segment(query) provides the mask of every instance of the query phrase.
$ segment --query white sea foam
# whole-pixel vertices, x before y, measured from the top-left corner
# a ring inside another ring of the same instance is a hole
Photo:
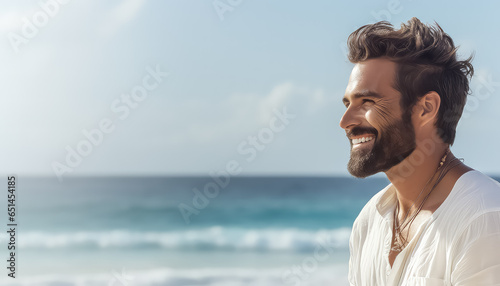
[[[121,230],[94,232],[66,232],[58,233],[36,232],[25,232],[19,239],[20,247],[26,249],[32,248],[47,249],[88,247],[104,249],[109,248],[130,248],[153,247],[178,250],[187,249],[229,250],[268,251],[285,251],[294,252],[307,251],[315,248],[320,240],[324,241],[334,248],[347,249],[350,232],[349,228],[313,231],[300,229],[243,229],[219,227],[209,227],[211,228],[164,232],[145,232]]]
[[[25,278],[27,277],[16,278],[14,283],[11,279],[0,278],[0,284],[7,286],[23,286],[27,285],[48,286],[58,286],[62,285],[69,286],[99,286],[103,285],[154,286],[166,285],[171,286],[240,286],[257,285],[261,286],[294,285],[312,286],[323,285],[341,286],[348,285],[347,278],[347,265],[326,265],[313,271],[294,280],[283,280],[283,273],[286,269],[236,269],[232,268],[192,269],[158,269],[143,271],[119,271],[89,275],[48,275]]]

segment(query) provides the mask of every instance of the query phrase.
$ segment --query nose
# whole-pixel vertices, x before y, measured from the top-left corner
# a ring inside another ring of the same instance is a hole
[[[344,129],[345,130],[352,129],[352,127],[362,124],[361,123],[360,113],[355,111],[357,110],[350,106],[349,106],[342,117],[339,123],[340,127]]]

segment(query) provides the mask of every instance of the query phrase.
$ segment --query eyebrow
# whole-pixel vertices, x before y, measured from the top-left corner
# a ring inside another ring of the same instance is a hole
[[[369,97],[370,98],[380,98],[384,97],[380,94],[376,92],[370,91],[361,91],[363,92],[358,92],[353,95],[352,98],[353,100],[356,99]],[[343,103],[348,103],[349,101],[345,95],[342,100]]]

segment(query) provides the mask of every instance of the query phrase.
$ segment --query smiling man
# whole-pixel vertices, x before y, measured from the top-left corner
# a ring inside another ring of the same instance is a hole
[[[362,210],[354,223],[350,241],[349,281],[351,285],[500,285],[500,184],[487,176],[463,164],[450,150],[455,138],[455,130],[462,113],[469,90],[469,80],[473,73],[471,58],[458,61],[453,40],[438,25],[432,26],[424,25],[415,17],[397,31],[387,21],[364,26],[351,34],[348,40],[349,58],[354,65],[343,99],[346,110],[340,122],[352,146],[348,169],[353,176],[363,178],[383,171],[391,183],[372,198]]]

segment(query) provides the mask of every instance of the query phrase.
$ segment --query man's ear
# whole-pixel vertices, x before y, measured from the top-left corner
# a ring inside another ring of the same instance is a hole
[[[441,101],[438,93],[434,91],[430,91],[421,98],[417,103],[415,107],[416,115],[418,116],[417,120],[419,121],[419,126],[423,126],[429,123],[429,122],[434,123],[438,116],[438,113]]]

